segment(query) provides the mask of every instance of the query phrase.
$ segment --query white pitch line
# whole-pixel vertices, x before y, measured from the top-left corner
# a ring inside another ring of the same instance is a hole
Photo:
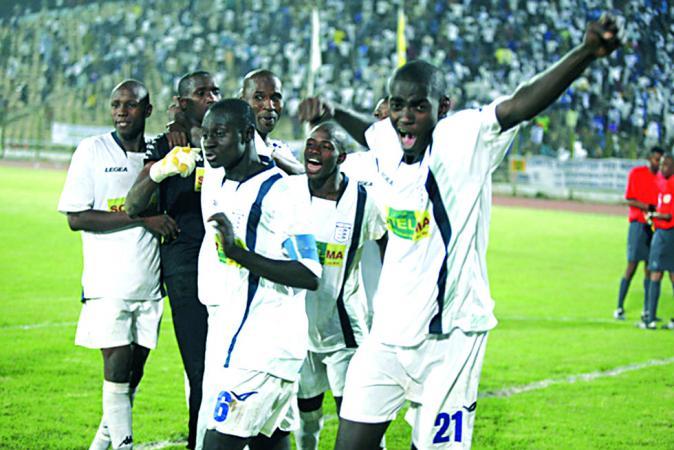
[[[179,441],[164,441],[154,442],[143,444],[139,444],[138,446],[134,446],[139,450],[158,450],[166,448],[172,446],[185,446],[188,442],[184,440]]]
[[[58,327],[62,327],[75,326],[78,322],[59,322],[55,323],[41,323],[18,325],[12,325],[0,326],[0,330],[28,330],[44,328]]]
[[[510,387],[499,390],[482,393],[477,396],[480,398],[506,398],[515,395],[536,390],[544,389],[557,384],[573,384],[580,381],[587,382],[602,378],[615,377],[628,372],[654,367],[668,365],[674,363],[674,357],[656,360],[651,360],[643,363],[639,363],[621,366],[605,371],[597,371],[581,374],[571,375],[563,378],[551,379],[547,379],[519,386]]]
[[[587,382],[602,378],[615,377],[628,372],[654,367],[668,365],[674,363],[674,357],[657,360],[652,360],[642,363],[637,363],[618,367],[604,371],[597,371],[581,374],[571,375],[564,378],[552,379],[547,379],[520,386],[515,386],[494,391],[483,392],[478,395],[479,398],[505,398],[528,392],[547,388],[553,385],[560,384],[573,384],[580,381]],[[161,441],[137,445],[138,450],[160,450],[170,446],[181,445],[185,445],[187,441]],[[324,419],[326,423],[337,419],[336,414],[327,414]]]
[[[573,317],[556,317],[558,316],[547,317],[514,316],[507,317],[496,317],[500,321],[515,321],[538,322],[554,322],[577,323],[604,323],[608,324],[611,323],[616,324],[625,323],[625,321],[618,321],[614,319],[604,318]]]

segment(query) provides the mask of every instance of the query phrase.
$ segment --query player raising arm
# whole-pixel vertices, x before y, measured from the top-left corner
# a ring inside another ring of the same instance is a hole
[[[385,431],[407,399],[412,403],[407,416],[413,427],[413,445],[421,449],[470,448],[479,380],[488,331],[496,325],[487,276],[486,255],[491,197],[491,175],[505,155],[517,131],[517,125],[548,107],[595,59],[608,55],[620,45],[615,19],[605,16],[588,26],[583,42],[550,68],[518,88],[512,96],[498,99],[479,110],[463,110],[447,116],[450,104],[446,95],[445,74],[429,63],[415,60],[397,69],[388,83],[390,118],[371,125],[369,121],[313,97],[300,104],[300,116],[307,121],[333,117],[356,138],[364,140],[377,159],[379,173],[389,186],[385,206],[389,238],[378,289],[375,295],[372,331],[357,351],[348,370],[336,447],[338,450],[375,449]]]
[[[176,234],[176,223],[164,214],[131,219],[124,210],[124,197],[142,168],[145,149],[144,132],[146,118],[150,116],[152,109],[147,88],[137,80],[126,80],[114,88],[111,95],[111,110],[115,132],[89,138],[81,142],[73,156],[59,204],[58,210],[67,214],[70,229],[81,232],[83,253],[82,296],[83,303],[75,340],[77,345],[101,349],[104,367],[103,396],[103,417],[97,433],[91,445],[91,449],[128,449],[133,447],[131,409],[134,392],[142,377],[145,362],[150,350],[155,347],[162,313],[162,294],[160,289],[158,240],[152,233],[167,237]]]

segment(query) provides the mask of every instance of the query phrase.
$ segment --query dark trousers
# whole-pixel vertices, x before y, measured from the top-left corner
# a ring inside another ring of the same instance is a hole
[[[197,420],[202,397],[202,383],[204,371],[204,365],[208,315],[206,307],[200,303],[197,294],[197,272],[189,272],[169,276],[164,278],[171,307],[174,329],[185,371],[189,381],[190,389],[189,402],[188,448],[194,449],[196,438]]]

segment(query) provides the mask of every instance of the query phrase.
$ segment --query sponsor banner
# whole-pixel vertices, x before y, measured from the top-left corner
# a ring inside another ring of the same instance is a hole
[[[79,125],[55,122],[53,122],[51,130],[52,142],[53,144],[66,145],[76,147],[84,138],[109,132],[113,129],[109,126],[99,126]]]
[[[624,192],[629,171],[634,167],[646,164],[641,160],[620,159],[614,158],[559,161],[555,157],[537,156],[526,157],[524,164],[518,164],[518,168],[523,169],[512,174],[512,180],[518,185],[537,187],[545,189],[560,190],[570,189],[618,192]]]

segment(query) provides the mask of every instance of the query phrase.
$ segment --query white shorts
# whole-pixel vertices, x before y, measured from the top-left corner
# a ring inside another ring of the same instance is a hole
[[[245,438],[254,437],[260,434],[270,437],[277,428],[287,432],[297,429],[299,416],[296,394],[297,384],[274,376],[264,372],[224,367],[211,380],[211,386],[204,393],[204,400],[208,413],[207,429],[214,429],[221,433]]]
[[[163,300],[128,300],[105,298],[87,299],[83,304],[76,332],[75,343],[84,347],[98,349],[123,346],[134,343],[152,350],[156,347],[163,310]]]
[[[325,392],[329,389],[335,397],[341,397],[343,394],[347,370],[356,349],[344,348],[333,352],[323,353],[309,352],[301,368],[299,381],[298,398],[303,399],[309,399],[317,396]]]
[[[370,338],[358,349],[349,367],[340,417],[348,420],[363,423],[381,423],[393,420],[407,399],[412,403],[406,418],[413,428],[412,441],[418,449],[447,449],[470,448],[471,444],[479,381],[486,346],[487,332],[467,333],[455,328],[448,336],[439,337],[429,336],[417,347],[401,347],[382,344]]]

